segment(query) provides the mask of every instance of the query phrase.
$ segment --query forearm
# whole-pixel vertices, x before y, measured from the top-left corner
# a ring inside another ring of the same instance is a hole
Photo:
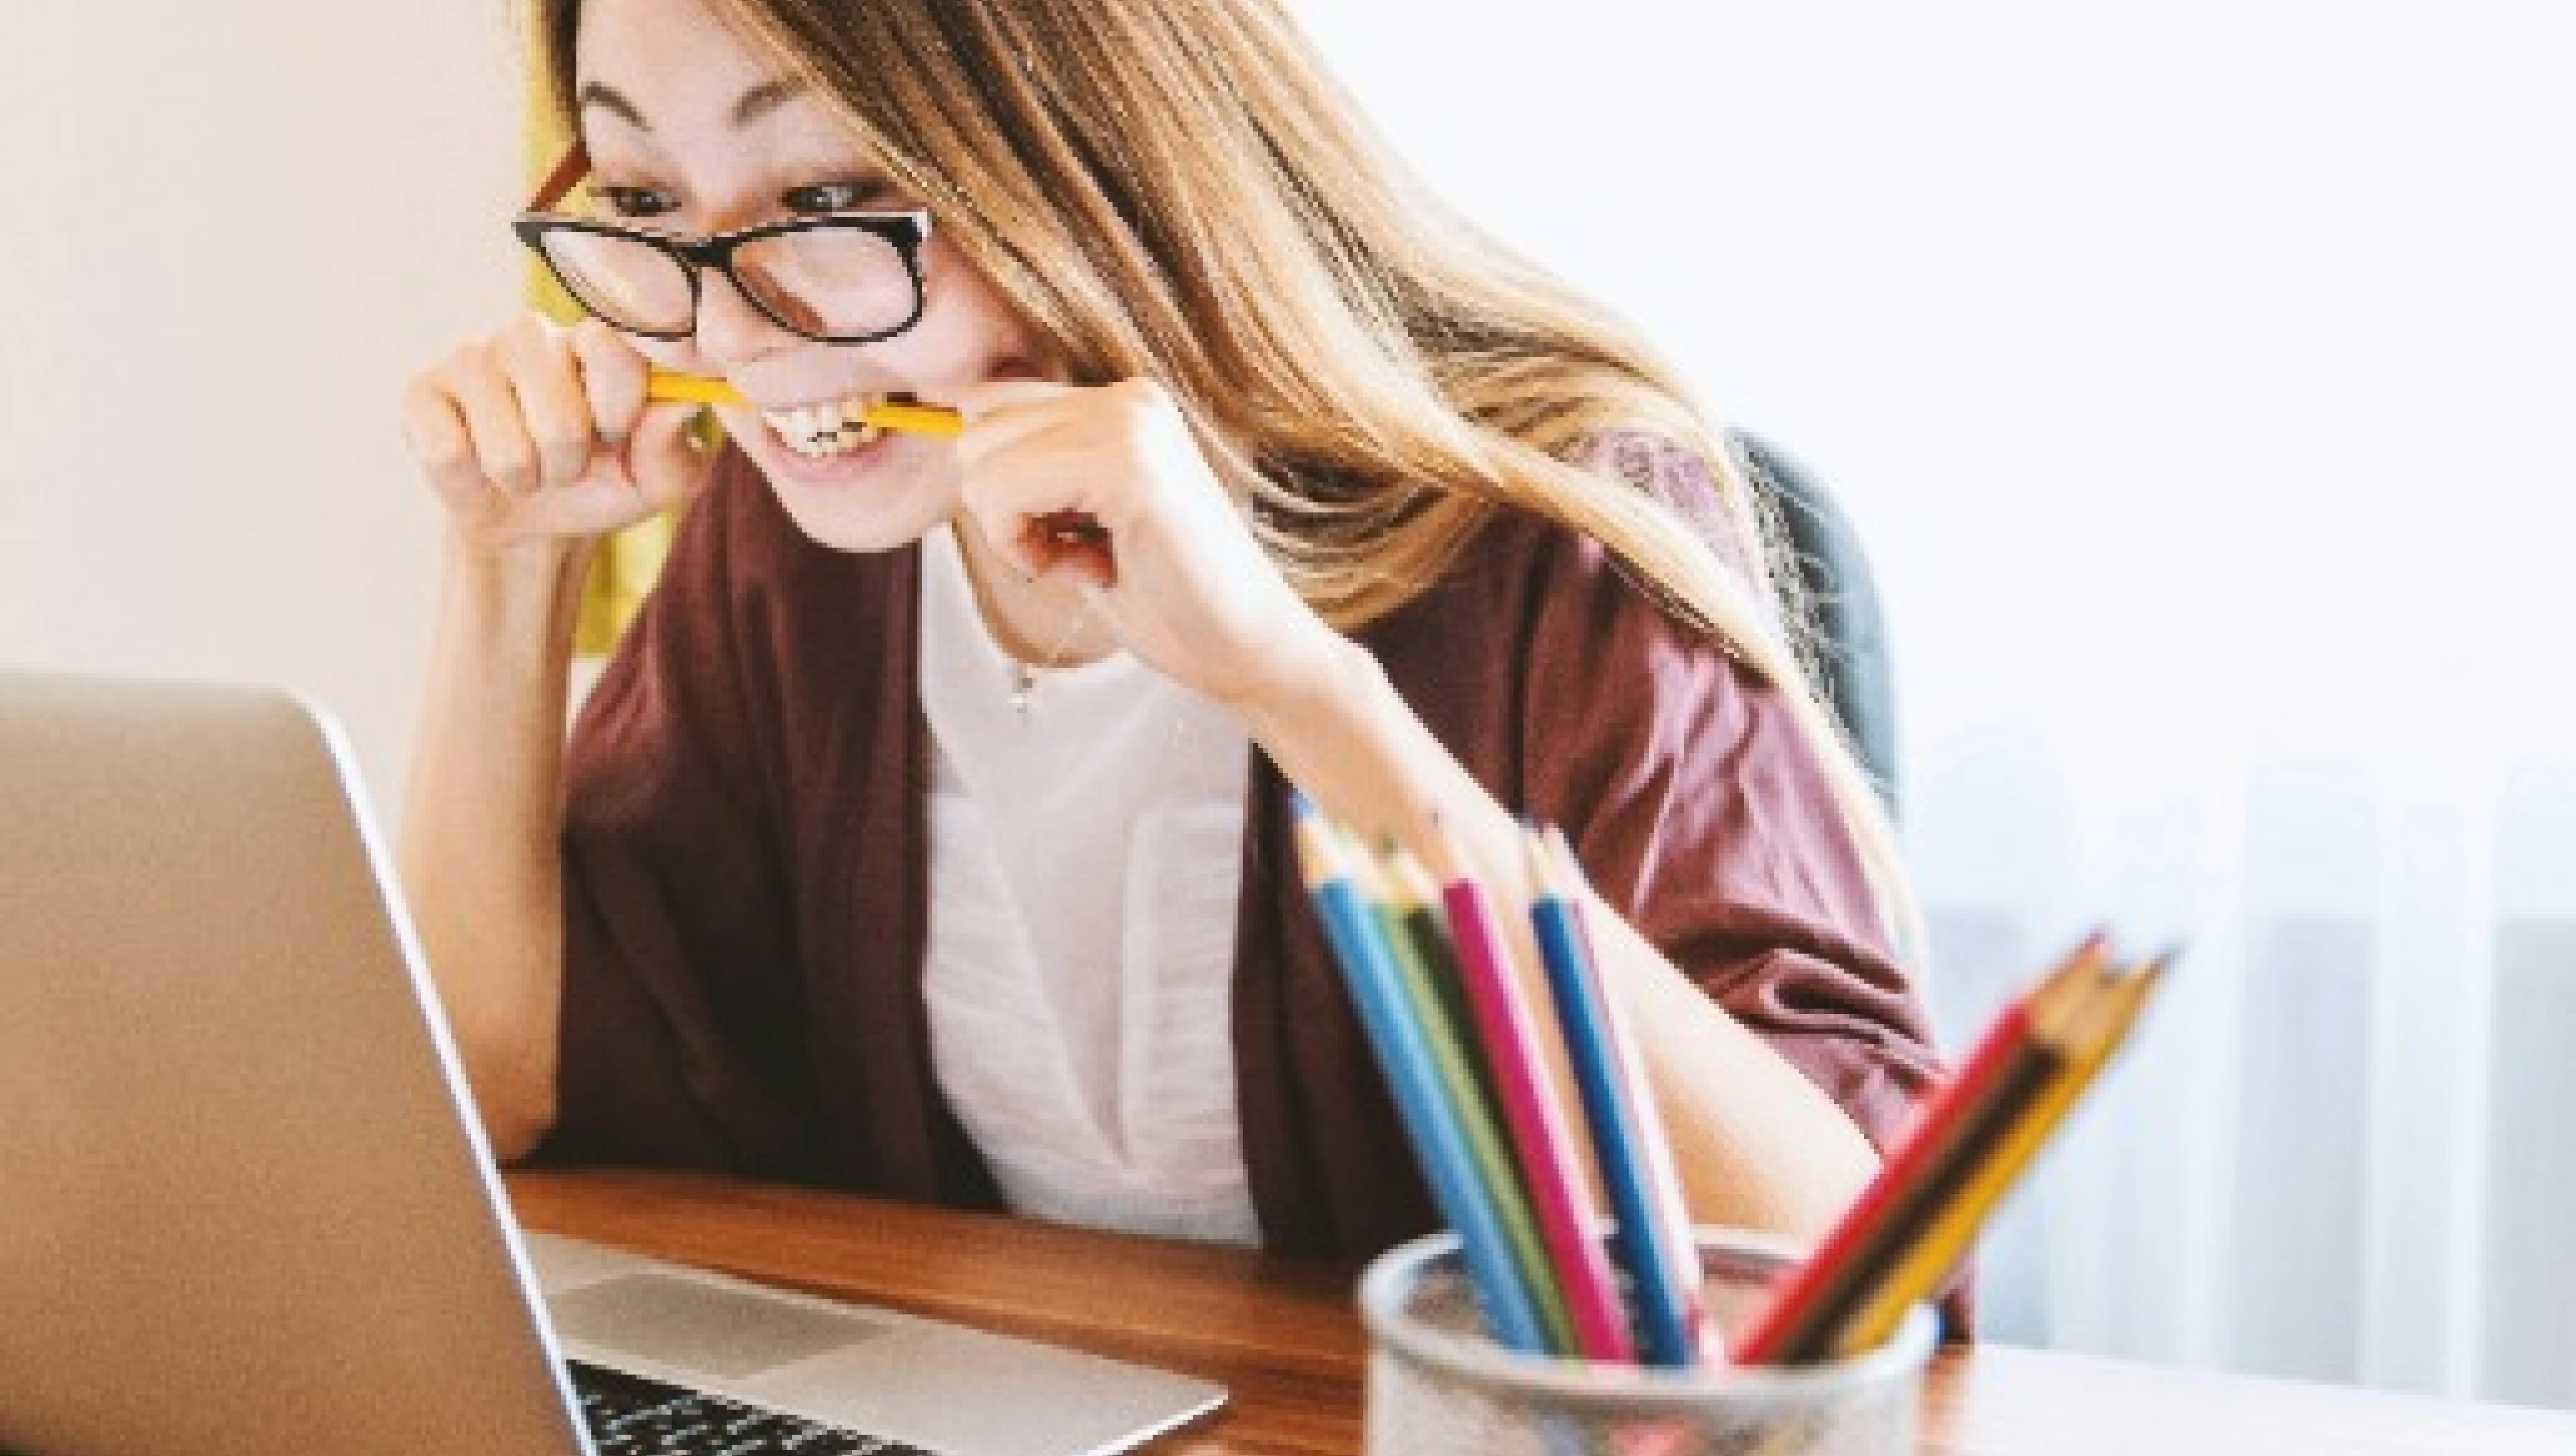
[[[1614,910],[1595,899],[1587,907],[1605,989],[1620,1002],[1650,1074],[1694,1219],[1812,1238],[1822,1232],[1876,1170],[1876,1155],[1851,1119],[1809,1079],[1700,991]],[[1344,641],[1244,711],[1254,738],[1325,814],[1371,838],[1387,837],[1413,851],[1443,875],[1462,869],[1515,900],[1526,890],[1521,830],[1513,809],[1496,802],[1419,720],[1365,650]]]
[[[521,1156],[542,1134],[553,1118],[562,957],[561,785],[568,668],[585,548],[543,541],[494,553],[450,547],[430,678],[399,834],[398,855],[408,901],[490,1138],[503,1158]]]

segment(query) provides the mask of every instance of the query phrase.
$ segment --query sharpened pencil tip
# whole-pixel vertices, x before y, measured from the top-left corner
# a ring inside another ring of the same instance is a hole
[[[1348,881],[1351,871],[1338,834],[1301,794],[1296,796],[1292,837],[1302,881],[1311,888],[1336,880]]]
[[[1534,826],[1524,828],[1521,840],[1524,868],[1528,878],[1528,888],[1533,897],[1551,894],[1552,880],[1545,843]]]

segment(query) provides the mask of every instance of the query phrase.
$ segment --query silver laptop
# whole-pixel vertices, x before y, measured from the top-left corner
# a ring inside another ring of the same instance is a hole
[[[1204,1382],[888,1311],[826,1302],[515,1229],[341,739],[324,714],[269,690],[0,674],[0,1448],[22,1456],[275,1456],[281,1452],[569,1456],[596,1442],[597,1451],[660,1450],[674,1422],[632,1413],[688,1397],[717,1416],[700,1449],[1054,1456],[1121,1450],[1217,1406],[1224,1392]]]

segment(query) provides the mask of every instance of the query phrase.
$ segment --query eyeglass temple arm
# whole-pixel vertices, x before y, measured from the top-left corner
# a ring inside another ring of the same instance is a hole
[[[576,139],[546,176],[526,210],[533,212],[544,212],[555,206],[590,171],[590,160],[583,145]]]

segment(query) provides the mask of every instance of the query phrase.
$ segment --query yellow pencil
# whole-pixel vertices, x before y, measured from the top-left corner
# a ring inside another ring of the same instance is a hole
[[[708,405],[748,405],[748,400],[730,385],[721,380],[657,370],[648,373],[647,398],[654,401],[689,403]]]
[[[1965,1254],[1993,1209],[2017,1186],[2025,1170],[2124,1040],[2172,960],[2167,952],[2115,979],[2078,1011],[2069,1037],[2079,1051],[2018,1120],[2003,1140],[1851,1319],[1835,1342],[1836,1354],[1846,1356],[1876,1348],[1891,1338],[1910,1306],[1929,1296]]]
[[[962,433],[963,420],[955,410],[931,405],[884,403],[868,408],[861,422],[880,428],[952,439]],[[719,405],[746,406],[750,402],[726,381],[654,369],[648,376],[647,398],[655,401]]]

